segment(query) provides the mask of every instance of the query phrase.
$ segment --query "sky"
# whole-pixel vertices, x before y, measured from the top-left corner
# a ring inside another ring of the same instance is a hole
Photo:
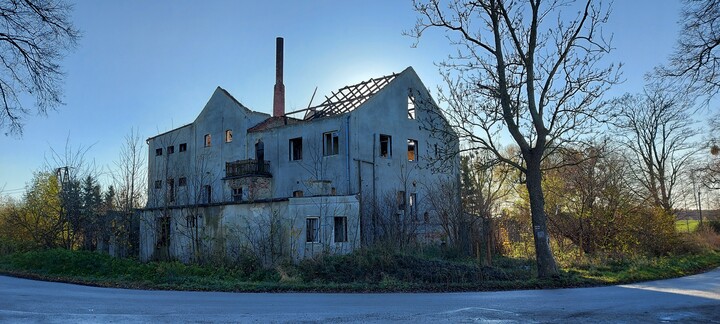
[[[46,163],[52,149],[62,151],[68,142],[73,149],[86,148],[86,162],[93,163],[105,177],[113,167],[126,136],[134,127],[143,139],[192,122],[218,86],[224,88],[248,108],[271,114],[275,70],[275,37],[284,37],[284,80],[286,91],[286,112],[307,107],[317,86],[317,94],[313,102],[318,105],[331,91],[372,78],[398,72],[411,65],[432,92],[442,83],[436,65],[453,51],[441,31],[429,32],[413,49],[414,39],[402,33],[412,28],[417,18],[410,1],[392,0],[339,1],[331,0],[301,1],[168,1],[97,1],[74,1],[73,22],[82,33],[78,47],[67,55],[61,63],[66,74],[63,87],[65,104],[46,117],[33,115],[25,117],[24,135],[20,138],[0,135],[0,195],[21,196],[34,171],[53,166]],[[622,84],[616,86],[607,94],[613,96],[642,91],[644,74],[659,64],[665,63],[673,48],[679,32],[680,0],[620,0],[613,3],[611,17],[603,32],[613,36],[613,51],[605,57],[611,62],[622,63]]]

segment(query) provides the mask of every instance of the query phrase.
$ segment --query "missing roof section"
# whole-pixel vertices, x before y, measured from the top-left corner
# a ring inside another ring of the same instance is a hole
[[[293,112],[289,113],[290,114],[305,112],[304,120],[312,120],[318,118],[343,114],[352,111],[357,108],[382,89],[399,75],[393,72],[393,74],[376,78],[353,85],[347,86],[332,92],[330,96],[326,96],[326,100],[322,104]]]

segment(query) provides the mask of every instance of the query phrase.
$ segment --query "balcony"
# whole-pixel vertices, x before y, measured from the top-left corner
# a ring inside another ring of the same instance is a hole
[[[272,176],[269,171],[270,171],[270,161],[264,161],[260,162],[257,160],[249,159],[247,160],[239,160],[231,162],[226,162],[226,174],[225,179],[232,178],[236,178],[253,176],[270,177]]]

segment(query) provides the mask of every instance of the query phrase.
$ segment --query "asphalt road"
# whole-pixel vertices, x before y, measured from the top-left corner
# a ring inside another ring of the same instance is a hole
[[[156,323],[201,322],[322,322],[331,323],[354,322],[497,322],[501,323],[530,322],[590,323],[643,322],[720,323],[720,268],[707,273],[675,279],[609,287],[521,291],[464,293],[380,294],[250,293],[150,291],[102,288],[30,280],[0,276],[0,322],[87,323],[151,322]]]

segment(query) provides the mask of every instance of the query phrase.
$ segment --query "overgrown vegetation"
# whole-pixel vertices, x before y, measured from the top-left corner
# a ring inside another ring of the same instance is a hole
[[[675,277],[696,273],[720,266],[720,235],[706,227],[684,237],[676,250],[679,254],[657,257],[637,256],[633,258],[614,259],[610,256],[597,256],[561,262],[562,270],[560,276],[549,279],[536,279],[534,260],[519,258],[495,257],[494,267],[480,266],[476,259],[458,258],[454,252],[442,249],[426,249],[422,252],[402,253],[380,248],[362,249],[347,255],[326,255],[302,261],[297,264],[287,262],[270,269],[263,267],[258,259],[250,257],[226,264],[196,265],[168,261],[143,263],[127,258],[115,258],[102,253],[61,249],[20,252],[0,255],[0,273],[33,278],[101,286],[152,289],[235,291],[344,291],[355,292],[499,290],[597,286]],[[12,248],[3,244],[3,252]]]

